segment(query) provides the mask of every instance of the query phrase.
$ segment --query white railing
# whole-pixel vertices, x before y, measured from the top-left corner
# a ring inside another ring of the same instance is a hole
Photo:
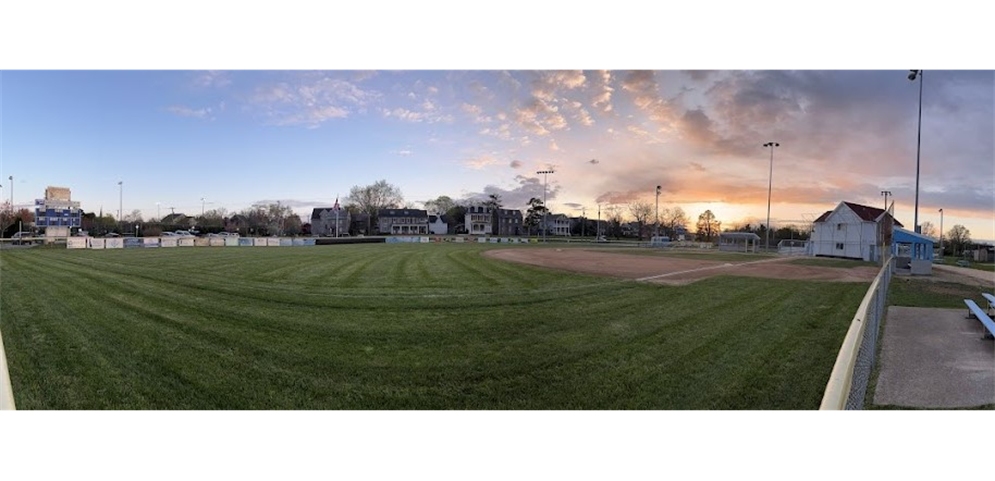
[[[3,346],[2,335],[0,333],[0,410],[14,410],[15,406],[11,382],[7,365],[6,357]]]
[[[887,294],[892,272],[892,263],[889,259],[877,274],[854,315],[839,352],[822,399],[820,410],[862,409],[867,386],[873,366],[880,323],[887,305]]]

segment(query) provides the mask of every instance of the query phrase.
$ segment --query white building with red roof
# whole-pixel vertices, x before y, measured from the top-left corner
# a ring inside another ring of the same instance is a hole
[[[839,203],[836,208],[821,215],[814,223],[810,243],[812,256],[821,256],[860,259],[867,261],[879,261],[890,215],[882,209],[844,201]],[[894,221],[894,227],[902,227],[901,223]]]

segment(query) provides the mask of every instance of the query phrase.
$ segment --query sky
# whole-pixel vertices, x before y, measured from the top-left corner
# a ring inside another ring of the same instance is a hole
[[[147,220],[173,211],[194,214],[217,208],[238,211],[255,203],[281,201],[303,216],[348,194],[350,188],[384,179],[399,187],[412,206],[444,194],[457,199],[478,199],[497,192],[507,208],[524,208],[529,198],[543,196],[543,178],[535,172],[551,168],[546,195],[552,211],[595,218],[599,210],[636,201],[656,202],[655,187],[661,185],[660,209],[681,206],[693,220],[707,208],[727,227],[765,221],[769,181],[772,225],[804,224],[844,200],[883,207],[882,189],[892,192],[898,220],[913,225],[919,80],[909,81],[904,70],[619,71],[455,70],[409,71],[5,71],[0,74],[0,176],[3,198],[9,201],[12,174],[15,204],[30,204],[49,185],[69,187],[85,210],[116,214],[121,196],[125,215],[138,208]],[[940,225],[938,209],[944,209],[944,229],[963,223],[976,239],[995,240],[994,72],[990,71],[925,71],[923,89],[919,218]],[[769,142],[775,141],[772,176]]]

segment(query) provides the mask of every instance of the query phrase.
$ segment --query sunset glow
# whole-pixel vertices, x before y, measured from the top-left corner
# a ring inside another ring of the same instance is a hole
[[[496,192],[508,208],[523,208],[530,197],[542,197],[542,179],[535,171],[552,167],[547,196],[554,212],[595,217],[599,205],[624,207],[635,199],[655,203],[655,185],[661,185],[660,208],[681,206],[692,220],[709,208],[726,227],[766,220],[770,154],[762,143],[775,140],[770,214],[774,226],[805,223],[844,200],[883,206],[882,189],[893,192],[898,220],[913,224],[918,88],[902,71],[384,71],[3,72],[3,179],[14,175],[15,204],[30,204],[49,185],[69,186],[86,211],[117,210],[119,179],[124,183],[124,211],[141,210],[146,218],[157,216],[156,204],[192,213],[201,211],[201,197],[213,207],[237,211],[256,202],[280,200],[303,214],[348,193],[350,187],[384,179],[400,187],[406,200],[415,205],[440,195],[473,200]],[[993,72],[927,71],[923,107],[919,221],[939,224],[938,208],[945,209],[944,228],[963,223],[976,239],[995,239],[993,140]]]

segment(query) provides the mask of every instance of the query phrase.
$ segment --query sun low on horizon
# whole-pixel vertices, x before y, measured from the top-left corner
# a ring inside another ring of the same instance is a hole
[[[149,219],[170,210],[198,214],[204,207],[235,212],[260,202],[281,201],[303,215],[347,196],[351,187],[385,180],[399,187],[407,203],[416,207],[442,195],[471,202],[497,194],[506,208],[524,209],[529,199],[546,197],[553,212],[594,218],[601,209],[627,210],[634,202],[684,209],[692,223],[707,209],[726,227],[766,222],[768,205],[773,226],[806,224],[844,200],[883,208],[885,190],[895,202],[896,218],[911,227],[916,208],[917,152],[919,161],[918,219],[939,226],[939,209],[944,209],[944,227],[964,224],[976,239],[995,239],[995,152],[993,145],[995,73],[988,71],[926,71],[910,82],[907,71],[527,71],[7,71],[0,73],[0,99],[3,103],[0,161],[1,196],[17,205],[32,205],[48,186],[67,186],[86,212],[139,210]]]

